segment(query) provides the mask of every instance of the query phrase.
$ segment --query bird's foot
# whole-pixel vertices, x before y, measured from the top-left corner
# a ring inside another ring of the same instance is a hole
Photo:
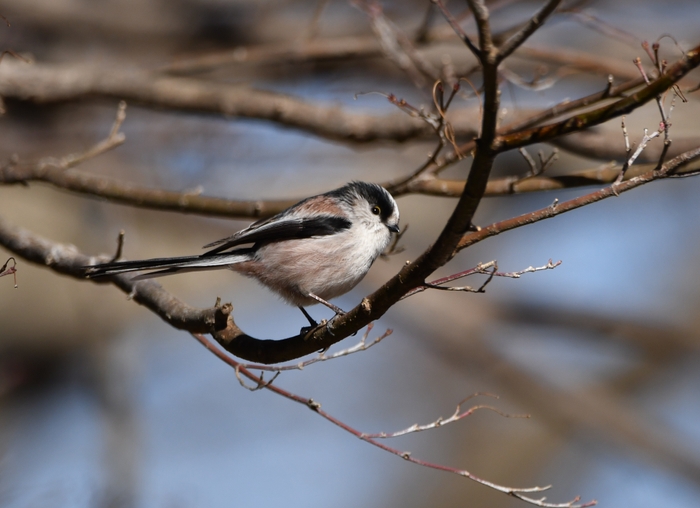
[[[319,329],[325,326],[332,335],[332,333],[328,327],[329,322],[325,319],[321,321],[321,322],[311,326],[302,327],[299,334],[303,336],[305,341],[311,336]]]

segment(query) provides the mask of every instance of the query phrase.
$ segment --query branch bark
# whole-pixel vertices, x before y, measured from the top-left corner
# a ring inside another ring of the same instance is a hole
[[[225,84],[183,77],[170,77],[144,71],[100,68],[75,65],[28,64],[5,61],[0,68],[0,97],[36,102],[41,104],[71,101],[92,96],[121,99],[152,107],[223,115],[272,121],[285,126],[299,129],[324,138],[364,143],[379,140],[403,141],[423,137],[431,137],[435,134],[431,127],[421,120],[402,113],[381,116],[351,113],[338,105],[313,103],[287,95],[254,89],[246,86]],[[467,119],[454,125],[459,135],[467,135],[473,131]]]

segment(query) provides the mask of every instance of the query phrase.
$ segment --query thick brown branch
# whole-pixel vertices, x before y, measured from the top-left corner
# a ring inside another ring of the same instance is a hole
[[[217,305],[208,309],[197,309],[181,301],[163,289],[161,285],[152,280],[134,282],[129,274],[90,280],[97,283],[112,283],[136,302],[146,307],[175,328],[194,333],[209,333],[231,354],[249,361],[267,364],[292,360],[326,348],[344,338],[330,334],[324,326],[316,340],[307,340],[304,333],[281,340],[263,340],[254,338],[246,334],[234,323],[231,304]],[[79,252],[76,247],[51,241],[15,225],[0,217],[0,245],[23,259],[77,279],[84,280],[84,266],[110,260],[109,256],[91,257]]]
[[[426,277],[449,260],[456,252],[488,237],[524,224],[522,216],[474,233],[465,233],[471,224],[471,220],[486,189],[489,175],[496,153],[506,150],[502,140],[509,140],[508,135],[497,139],[495,133],[499,100],[498,94],[496,65],[490,65],[487,58],[484,70],[484,114],[481,139],[477,140],[473,163],[465,188],[453,213],[436,242],[413,263],[407,264],[400,272],[377,291],[363,300],[362,304],[335,320],[333,329],[336,338],[344,337],[359,330],[364,325],[379,318],[408,291],[422,284]],[[637,93],[610,106],[579,116],[594,124],[624,113],[656,97],[661,91],[669,88],[680,78],[700,63],[700,54],[697,48],[686,54],[684,58],[668,68],[665,74]],[[616,185],[616,189],[607,188],[600,192],[602,196],[591,199],[591,203],[622,190],[627,190],[660,177],[647,175],[634,178]],[[669,171],[694,158],[694,151],[675,158],[654,174],[662,173],[667,176]],[[533,222],[556,214],[557,207],[553,206],[534,214],[528,221]],[[326,340],[324,331],[317,331],[310,339]],[[534,217],[541,212],[542,218]]]
[[[611,100],[619,97],[626,92],[644,84],[644,79],[638,76],[617,86],[609,85],[605,90],[574,100],[566,100],[548,109],[519,121],[514,122],[508,125],[498,132],[502,135],[515,133],[521,130],[529,127],[533,127],[543,122],[573,111],[583,108],[590,107],[602,101]]]
[[[490,57],[495,49],[493,43],[490,25],[489,12],[483,0],[466,0],[473,14],[477,27],[479,39],[478,48],[479,46],[479,52],[475,54],[481,61],[483,65],[485,58]]]

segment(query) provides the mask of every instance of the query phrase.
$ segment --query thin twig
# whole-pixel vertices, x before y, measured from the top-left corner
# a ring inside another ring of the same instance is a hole
[[[125,230],[121,229],[119,232],[117,240],[117,248],[114,256],[111,260],[111,262],[114,262],[120,260],[122,256],[125,234]]]
[[[403,296],[402,299],[404,299],[428,289],[436,289],[472,292],[483,292],[484,286],[490,282],[493,277],[519,278],[524,274],[553,269],[560,265],[562,261],[553,262],[550,258],[547,264],[539,267],[535,267],[531,266],[525,269],[514,272],[497,272],[497,261],[490,261],[486,263],[480,263],[475,267],[458,273],[434,280],[417,287]],[[475,274],[489,275],[486,283],[476,290],[471,288],[467,289],[461,288],[450,288],[443,285]]]
[[[254,389],[260,388],[269,390],[285,398],[303,405],[316,413],[323,418],[358,438],[378,448],[412,463],[429,468],[452,473],[469,479],[475,482],[534,505],[549,508],[584,508],[597,504],[595,500],[585,503],[579,504],[579,497],[564,503],[548,503],[544,497],[537,499],[528,495],[549,490],[551,486],[523,488],[514,488],[493,483],[479,477],[466,470],[462,470],[416,458],[409,452],[396,449],[385,444],[354,428],[323,410],[320,403],[310,398],[302,397],[269,382],[262,382],[261,377],[254,374],[220,349],[202,334],[193,334],[194,338],[217,357],[235,369],[237,376],[244,376],[255,383],[255,387],[247,387]]]
[[[365,12],[369,17],[372,28],[380,42],[381,46],[386,57],[407,73],[416,86],[420,89],[424,89],[427,85],[426,77],[433,81],[439,78],[439,73],[437,69],[417,52],[410,39],[393,23],[384,15],[381,5],[374,0],[356,0],[352,3]]]
[[[684,153],[668,161],[658,170],[653,169],[655,165],[651,165],[651,169],[645,173],[618,183],[613,190],[612,185],[585,195],[531,212],[485,226],[478,231],[466,233],[459,242],[454,254],[489,237],[495,236],[504,232],[557,216],[570,211],[623,193],[656,180],[675,177],[677,171],[684,165],[700,157],[700,147]],[[699,170],[692,172],[693,175],[700,173]]]
[[[466,33],[461,27],[456,19],[452,15],[441,0],[431,0],[441,11],[443,15],[454,31],[462,40],[465,44],[478,59],[481,51],[477,48]]]
[[[529,38],[546,20],[554,11],[562,1],[560,0],[549,0],[519,31],[502,44],[498,52],[497,61],[501,62],[511,54]]]
[[[486,393],[476,393],[462,400],[457,406],[455,411],[450,417],[446,418],[441,417],[431,423],[422,425],[414,424],[407,428],[399,431],[391,432],[383,432],[372,434],[363,433],[363,439],[367,438],[378,439],[393,438],[428,430],[432,430],[461,420],[471,415],[478,410],[483,409],[491,410],[501,416],[508,418],[529,418],[531,415],[523,414],[511,414],[505,413],[489,405],[479,405],[473,406],[463,412],[461,408],[464,403],[473,398],[479,396],[488,396],[498,399],[498,396]]]
[[[248,370],[256,370],[280,373],[284,371],[298,370],[302,370],[311,365],[321,362],[335,359],[347,356],[364,351],[376,345],[393,333],[393,330],[389,329],[371,341],[367,342],[369,335],[373,328],[374,324],[370,323],[367,327],[365,332],[359,342],[352,346],[329,355],[326,348],[321,351],[313,358],[289,365],[274,365],[274,366],[258,364],[240,364]]]
[[[660,132],[658,130],[648,135],[648,129],[644,128],[644,136],[635,150],[625,162],[618,177],[613,185],[619,184],[624,178],[625,174],[628,169],[635,161],[646,147],[649,141],[659,136]],[[623,132],[625,133],[626,147],[628,154],[630,149],[626,131],[623,124]]]
[[[16,265],[16,261],[14,257],[9,257],[5,263],[0,269],[0,277],[9,275],[13,275],[14,283],[14,288],[18,288],[17,279],[16,273],[17,273]],[[10,262],[12,262],[12,266],[7,267]]]

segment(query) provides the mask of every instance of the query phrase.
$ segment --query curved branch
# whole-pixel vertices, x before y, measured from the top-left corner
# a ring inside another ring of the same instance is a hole
[[[512,138],[514,146],[508,146],[508,136],[496,137],[496,124],[498,108],[497,66],[489,64],[487,57],[484,67],[484,114],[481,139],[477,140],[473,163],[463,192],[450,218],[435,243],[412,263],[405,265],[399,273],[348,313],[334,320],[333,331],[336,337],[345,337],[380,317],[409,291],[422,284],[426,277],[452,258],[459,250],[500,232],[487,227],[476,233],[466,233],[486,189],[490,171],[497,153],[540,140]],[[574,118],[584,118],[584,120],[566,120],[559,129],[577,130],[603,121],[631,110],[652,99],[672,86],[675,82],[700,63],[700,46],[687,53],[684,58],[669,67],[663,76],[630,97],[616,102],[611,105]],[[627,190],[657,178],[656,174],[660,172],[667,174],[673,164],[678,165],[697,156],[694,152],[684,154],[669,162],[651,176],[640,176],[600,191],[602,196],[589,202],[594,202],[622,189]],[[523,224],[522,216],[508,221],[508,230]],[[326,339],[322,330],[311,335],[313,339]],[[543,218],[556,212],[545,210],[541,212]],[[542,219],[533,217],[531,222]]]
[[[161,285],[152,280],[134,282],[130,274],[105,277],[101,279],[90,279],[95,283],[112,283],[137,303],[146,307],[174,328],[194,333],[208,333],[230,353],[245,360],[264,364],[277,363],[295,359],[328,347],[348,336],[334,336],[327,327],[321,327],[312,339],[301,333],[283,340],[269,340],[257,339],[243,332],[234,321],[232,304],[216,304],[213,308],[199,309],[188,305],[164,290]],[[84,266],[112,260],[106,256],[88,256],[80,252],[75,246],[53,242],[30,231],[12,224],[0,216],[0,245],[23,259],[77,279],[84,280]]]
[[[133,282],[129,276],[119,275],[107,279],[135,301],[151,310],[173,327],[195,333],[214,333],[225,329],[231,309],[230,304],[209,309],[199,309],[189,306],[168,293],[157,283],[153,281]],[[16,225],[14,225],[0,216],[0,244],[8,250],[30,262],[47,267],[56,272],[80,279],[84,278],[84,266],[110,260],[105,257],[91,257],[79,252],[75,246],[53,242]]]

